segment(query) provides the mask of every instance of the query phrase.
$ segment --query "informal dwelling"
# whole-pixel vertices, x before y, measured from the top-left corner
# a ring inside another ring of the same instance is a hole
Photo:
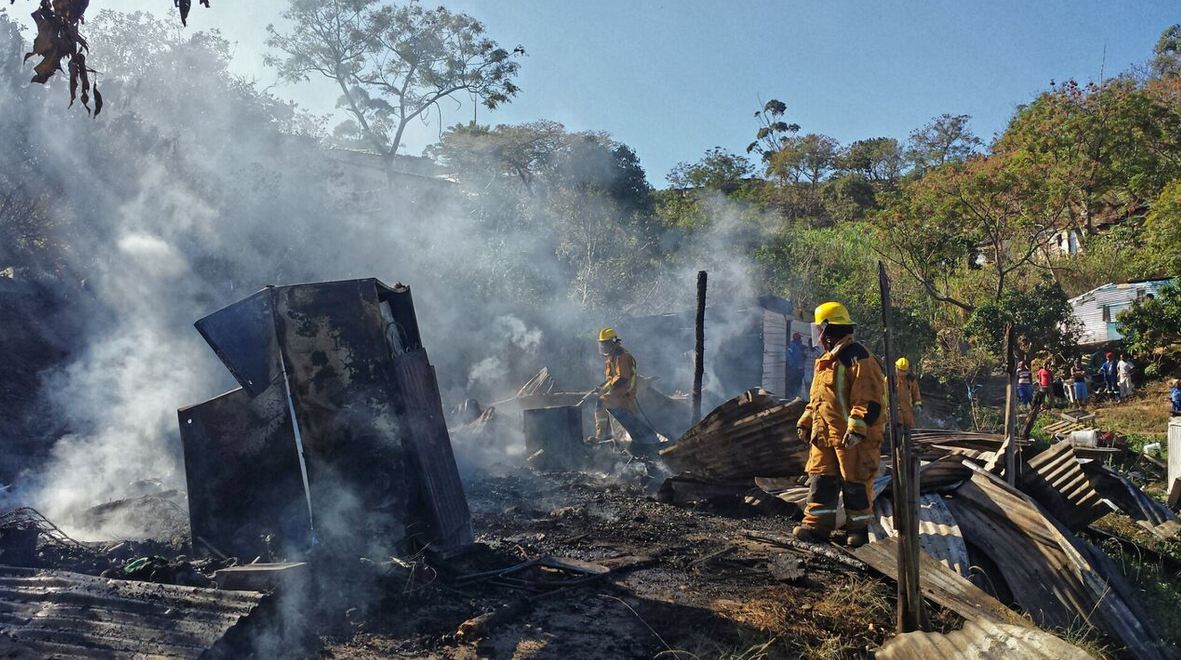
[[[1129,307],[1136,301],[1154,294],[1172,280],[1168,279],[1135,281],[1126,283],[1108,283],[1069,300],[1074,316],[1083,326],[1082,344],[1099,344],[1119,340],[1123,337],[1118,330],[1118,315]]]
[[[206,402],[179,410],[189,496],[191,526],[195,548],[251,557],[274,549],[286,554],[320,543],[370,556],[387,556],[423,547],[446,553],[468,546],[472,540],[470,516],[447,433],[435,374],[422,343],[409,288],[400,284],[390,287],[373,278],[266,288],[196,322],[197,328],[242,387]]]
[[[805,346],[809,341],[806,324],[793,319],[794,307],[791,301],[767,294],[748,305],[728,303],[709,305],[706,309],[705,332],[706,337],[704,395],[707,408],[756,387],[780,396],[785,396],[786,354],[792,331],[803,331]],[[665,391],[690,391],[693,379],[693,352],[695,344],[695,311],[689,311],[624,319],[616,326],[626,346],[641,362],[641,374],[656,377]]]

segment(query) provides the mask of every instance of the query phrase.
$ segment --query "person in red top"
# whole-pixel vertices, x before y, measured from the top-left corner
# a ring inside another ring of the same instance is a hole
[[[1054,391],[1053,387],[1054,379],[1054,374],[1052,370],[1052,364],[1047,361],[1037,372],[1039,391],[1037,395],[1038,400],[1047,402],[1047,405],[1052,406],[1054,398]]]

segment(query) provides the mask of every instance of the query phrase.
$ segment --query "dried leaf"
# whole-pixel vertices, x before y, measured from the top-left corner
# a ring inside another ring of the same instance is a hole
[[[95,105],[94,116],[97,117],[101,113],[103,106],[103,98],[96,84],[94,87],[94,95]]]

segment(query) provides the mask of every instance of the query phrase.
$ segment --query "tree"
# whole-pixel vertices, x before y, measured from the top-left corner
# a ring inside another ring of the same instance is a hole
[[[779,153],[800,129],[799,124],[786,122],[783,118],[787,111],[786,103],[773,98],[765,103],[762,109],[755,112],[754,116],[759,124],[755,139],[746,148],[747,153],[758,153],[764,166],[766,175],[778,178],[784,183],[787,179],[787,172],[778,169],[772,161],[775,154]]]
[[[998,359],[1004,356],[1005,324],[1013,324],[1018,351],[1025,355],[1044,352],[1068,358],[1074,351],[1082,331],[1081,325],[1075,318],[1067,295],[1052,278],[1044,278],[1028,290],[1007,290],[999,298],[983,303],[971,313],[965,326],[965,336]]]
[[[894,138],[880,137],[854,141],[840,156],[837,165],[842,170],[860,175],[870,182],[886,187],[893,187],[897,182],[904,168],[904,153],[898,141]]]
[[[1144,255],[1148,272],[1157,275],[1171,277],[1181,277],[1181,180],[1177,180],[1168,185],[1153,204],[1145,219],[1144,233],[1142,239],[1145,244]]]
[[[283,79],[296,82],[318,75],[335,82],[341,93],[338,104],[350,117],[336,129],[338,137],[367,147],[392,162],[410,122],[423,118],[443,100],[464,92],[491,110],[509,101],[520,91],[513,81],[520,67],[516,59],[525,52],[520,46],[509,52],[485,35],[484,25],[469,15],[451,12],[444,8],[424,9],[421,5],[387,6],[372,0],[290,0],[283,16],[293,24],[286,34],[268,24],[267,45],[278,53],[267,58]]]
[[[949,163],[904,186],[877,216],[883,256],[920,283],[932,298],[970,313],[977,307],[973,299],[982,296],[999,300],[1011,285],[1011,278],[1024,270],[1041,267],[1038,253],[1059,226],[1067,205],[1065,197],[1039,185],[1045,173],[1012,156],[999,155]],[[974,291],[957,292],[956,287],[964,281],[958,277],[968,267],[977,268],[985,275]]]
[[[754,170],[753,166],[747,158],[732,153],[721,147],[714,147],[706,152],[702,158],[694,163],[680,162],[672,169],[666,178],[672,187],[683,189],[693,188],[719,191],[725,193],[732,193],[742,185],[745,179],[751,176]]]
[[[1181,24],[1174,24],[1163,31],[1154,48],[1154,56],[1152,62],[1152,71],[1155,76],[1160,78],[1175,77],[1181,74]]]
[[[633,149],[600,132],[569,132],[558,122],[540,121],[527,124],[489,127],[471,124],[451,127],[427,153],[451,172],[472,203],[466,214],[479,219],[477,239],[487,243],[491,267],[484,280],[495,281],[500,291],[510,290],[519,298],[549,299],[563,294],[581,307],[594,308],[617,301],[643,279],[637,275],[649,262],[657,240],[652,191]],[[552,263],[556,254],[558,267],[538,268],[538,263]]]
[[[945,113],[934,118],[921,128],[912,132],[909,138],[905,156],[919,175],[932,168],[950,162],[962,162],[972,155],[978,153],[983,145],[982,141],[972,133],[968,125],[971,115],[953,115]]]

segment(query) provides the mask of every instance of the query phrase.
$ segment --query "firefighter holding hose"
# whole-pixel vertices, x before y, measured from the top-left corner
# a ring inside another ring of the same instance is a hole
[[[809,496],[803,522],[792,531],[796,538],[807,541],[828,541],[835,535],[838,497],[844,495],[846,546],[857,547],[868,542],[868,525],[872,517],[872,482],[879,469],[884,425],[883,409],[884,391],[883,372],[877,360],[854,336],[856,326],[844,305],[838,302],[826,302],[815,308],[812,338],[827,351],[816,361],[809,402],[797,424],[798,437],[811,445],[805,472],[809,475]]]
[[[637,381],[636,361],[629,352],[624,349],[615,330],[608,327],[600,330],[598,337],[600,352],[604,359],[604,382],[599,389],[599,397],[595,412],[595,440],[604,441],[613,438],[610,409],[623,409],[633,414],[637,413],[636,395]]]

